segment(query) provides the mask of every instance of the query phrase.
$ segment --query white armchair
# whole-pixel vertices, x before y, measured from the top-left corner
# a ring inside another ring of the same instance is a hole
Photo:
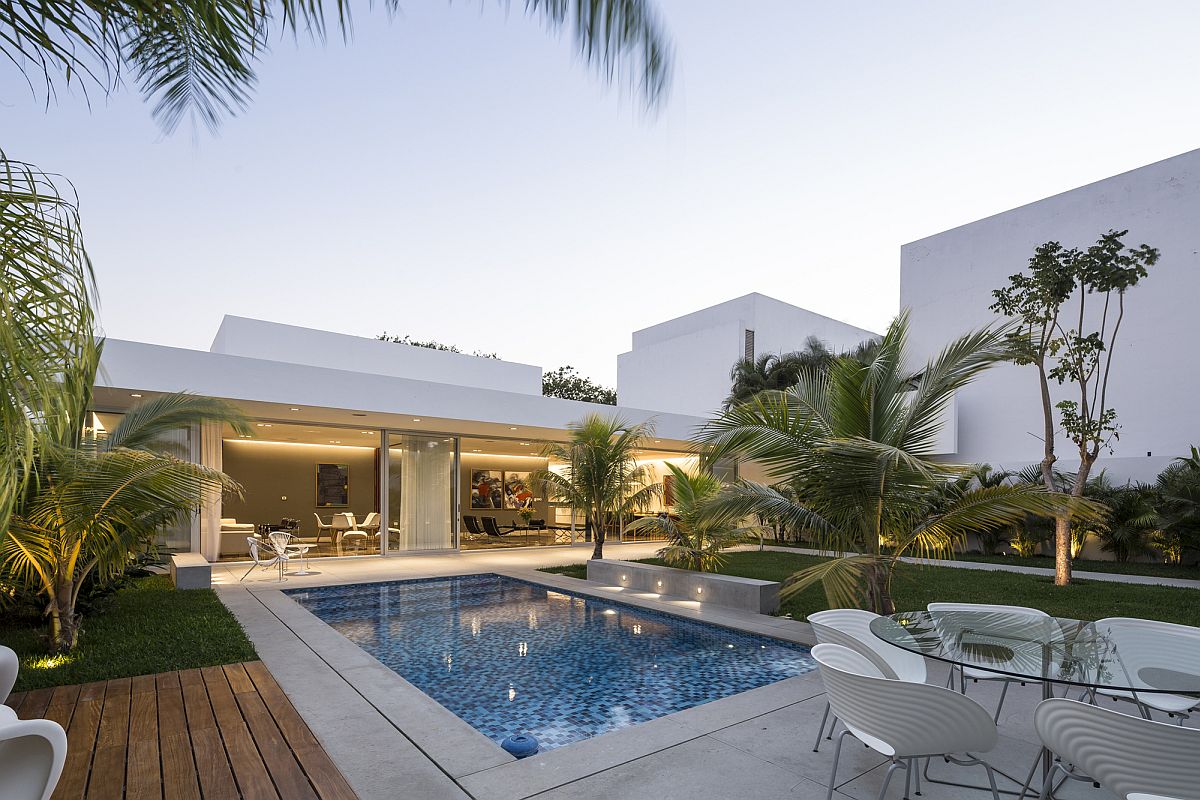
[[[993,800],[999,799],[992,767],[975,755],[993,750],[998,740],[997,727],[988,712],[975,701],[955,691],[934,685],[889,679],[864,655],[838,644],[819,644],[812,649],[833,712],[847,728],[837,739],[828,796],[832,800],[842,744],[847,735],[852,735],[865,745],[891,760],[879,796],[883,798],[894,772],[903,768],[906,773],[906,797],[911,780],[916,777],[918,794],[920,790],[917,760],[942,755],[950,762],[962,766],[981,765],[986,769]]]
[[[6,705],[0,705],[0,800],[49,800],[61,775],[67,751],[67,742],[65,730],[55,721],[40,719],[21,721],[14,711]],[[15,682],[19,668],[19,660],[13,649],[0,645],[0,703],[6,700]]]

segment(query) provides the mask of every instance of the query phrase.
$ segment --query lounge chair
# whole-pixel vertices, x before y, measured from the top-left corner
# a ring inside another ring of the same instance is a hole
[[[477,517],[470,515],[464,515],[463,520],[469,533],[473,534],[484,535],[484,531],[481,527]]]
[[[495,517],[486,517],[482,517],[483,530],[488,536],[497,537],[505,536],[513,530],[511,527],[507,530],[501,530]]]

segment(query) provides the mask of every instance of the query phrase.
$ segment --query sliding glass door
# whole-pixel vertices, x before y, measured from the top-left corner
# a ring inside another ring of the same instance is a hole
[[[388,550],[392,552],[445,549],[455,547],[453,478],[455,467],[455,440],[451,437],[443,437],[396,433],[388,433],[388,483]]]

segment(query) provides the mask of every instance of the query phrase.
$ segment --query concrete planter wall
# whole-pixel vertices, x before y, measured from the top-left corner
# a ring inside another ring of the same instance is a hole
[[[636,590],[685,598],[702,602],[707,605],[727,607],[752,613],[773,614],[779,609],[779,583],[739,577],[698,572],[626,561],[604,560],[589,560],[587,566],[587,580],[605,585],[625,587]]]

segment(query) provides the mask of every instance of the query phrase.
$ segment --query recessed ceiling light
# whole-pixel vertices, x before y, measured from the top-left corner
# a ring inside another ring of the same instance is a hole
[[[143,395],[139,393],[131,393],[130,397],[137,398],[141,398]]]
[[[473,449],[473,452],[481,452],[481,450],[479,449]]]
[[[272,424],[268,423],[257,423],[257,427],[272,427]]]
[[[509,427],[509,430],[516,431],[514,430],[518,430],[518,428],[516,427]]]
[[[419,418],[413,418],[412,421],[415,422],[421,422],[421,419]]]
[[[655,442],[653,443],[659,443],[662,441],[657,439],[653,441]]]
[[[297,407],[292,407],[291,406],[290,411],[297,412],[295,411],[300,411],[301,409]]]
[[[330,443],[336,444],[340,444],[341,442],[341,440],[329,440]]]
[[[520,445],[523,446],[530,446],[528,442],[521,442]]]
[[[374,431],[368,431],[365,430],[360,432],[367,435],[370,435],[374,433]]]

